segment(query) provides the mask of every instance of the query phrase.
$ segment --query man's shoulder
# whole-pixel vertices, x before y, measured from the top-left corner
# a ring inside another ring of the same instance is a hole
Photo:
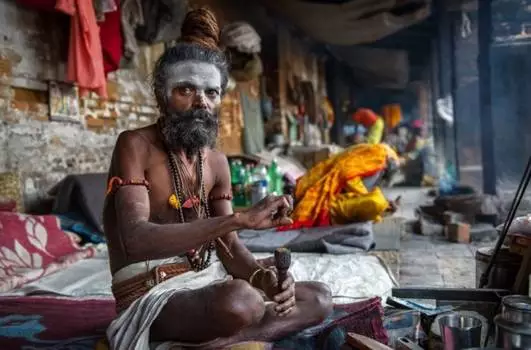
[[[225,175],[229,173],[229,164],[227,156],[223,152],[214,149],[210,149],[208,155],[208,166],[211,170],[211,172],[216,180],[216,182],[225,181],[220,179],[226,179],[227,175]]]
[[[225,153],[222,152],[216,149],[209,149],[208,152],[208,159],[210,159],[211,164],[220,166],[223,165],[227,165],[228,163],[228,159]]]
[[[147,150],[155,141],[156,136],[153,131],[153,126],[149,126],[145,127],[131,130],[127,130],[120,133],[117,140],[117,147],[122,147],[130,151],[134,151]]]

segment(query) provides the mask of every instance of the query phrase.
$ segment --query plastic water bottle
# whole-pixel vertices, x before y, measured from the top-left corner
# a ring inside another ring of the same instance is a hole
[[[233,160],[230,164],[231,183],[234,187],[234,185],[240,183],[240,169],[242,165],[240,160]]]
[[[262,180],[255,182],[252,187],[251,196],[251,204],[254,205],[264,198],[268,195],[268,186],[267,181],[263,180]]]
[[[271,164],[269,168],[269,175],[270,181],[269,188],[269,192],[274,194],[279,195],[283,193],[283,180],[279,170],[278,165],[275,159],[274,159]]]

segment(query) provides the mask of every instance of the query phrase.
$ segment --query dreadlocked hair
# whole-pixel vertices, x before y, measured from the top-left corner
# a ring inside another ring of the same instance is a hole
[[[155,96],[158,105],[160,109],[167,105],[167,99],[169,95],[166,84],[168,77],[168,68],[179,62],[186,61],[198,61],[212,64],[218,68],[221,74],[222,80],[222,90],[225,91],[228,82],[229,72],[229,63],[225,54],[219,47],[220,31],[216,18],[212,11],[207,8],[203,7],[188,12],[182,25],[181,32],[181,36],[176,45],[168,48],[165,51],[156,62],[152,77],[152,83]]]

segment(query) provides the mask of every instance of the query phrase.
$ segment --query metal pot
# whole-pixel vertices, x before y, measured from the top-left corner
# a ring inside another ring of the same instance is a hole
[[[496,325],[496,346],[506,350],[517,349],[531,349],[531,324],[527,323],[519,323],[510,321],[504,318],[501,313],[494,318],[494,322]]]
[[[522,256],[518,254],[510,252],[508,248],[502,247],[498,253],[496,259],[488,277],[488,284],[484,287],[488,288],[499,289],[511,289],[515,280],[522,261]],[[485,271],[493,254],[494,249],[490,247],[479,248],[475,255],[476,265],[476,288],[479,287],[481,277]]]
[[[516,323],[525,323],[531,325],[531,298],[526,296],[516,295],[510,295],[502,298],[502,317],[507,320]]]

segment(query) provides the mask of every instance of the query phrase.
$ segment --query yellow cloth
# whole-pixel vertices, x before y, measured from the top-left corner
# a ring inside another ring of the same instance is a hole
[[[379,117],[373,125],[369,128],[367,138],[367,143],[370,144],[379,144],[382,140],[384,131],[384,127],[385,127],[383,119]]]
[[[354,222],[379,221],[381,220],[381,214],[388,208],[389,204],[382,192],[380,188],[376,187],[372,192],[368,192],[365,187],[363,193],[358,193],[350,192],[338,195],[335,200],[331,203],[330,212],[330,219],[332,224],[339,225],[346,224]]]
[[[330,224],[331,207],[339,220],[344,219],[351,214],[356,206],[354,200],[361,201],[360,197],[365,196],[366,199],[375,203],[368,211],[358,209],[353,215],[369,220],[377,220],[382,211],[386,209],[387,205],[381,211],[383,195],[379,196],[382,192],[374,191],[369,194],[362,182],[363,178],[377,173],[386,168],[388,157],[398,162],[398,155],[387,144],[361,144],[350,147],[345,151],[315,165],[311,170],[298,180],[295,192],[296,206],[292,216],[295,223],[289,228],[300,227],[322,226]]]
[[[326,126],[329,128],[333,125],[335,120],[335,116],[332,104],[331,103],[328,98],[325,97],[322,102],[322,108],[324,112],[325,116],[324,116],[327,122]]]
[[[388,104],[390,105],[385,105],[382,109],[382,116],[384,120],[384,124],[386,125],[389,130],[393,129],[401,122],[402,118],[401,108],[399,104]]]

